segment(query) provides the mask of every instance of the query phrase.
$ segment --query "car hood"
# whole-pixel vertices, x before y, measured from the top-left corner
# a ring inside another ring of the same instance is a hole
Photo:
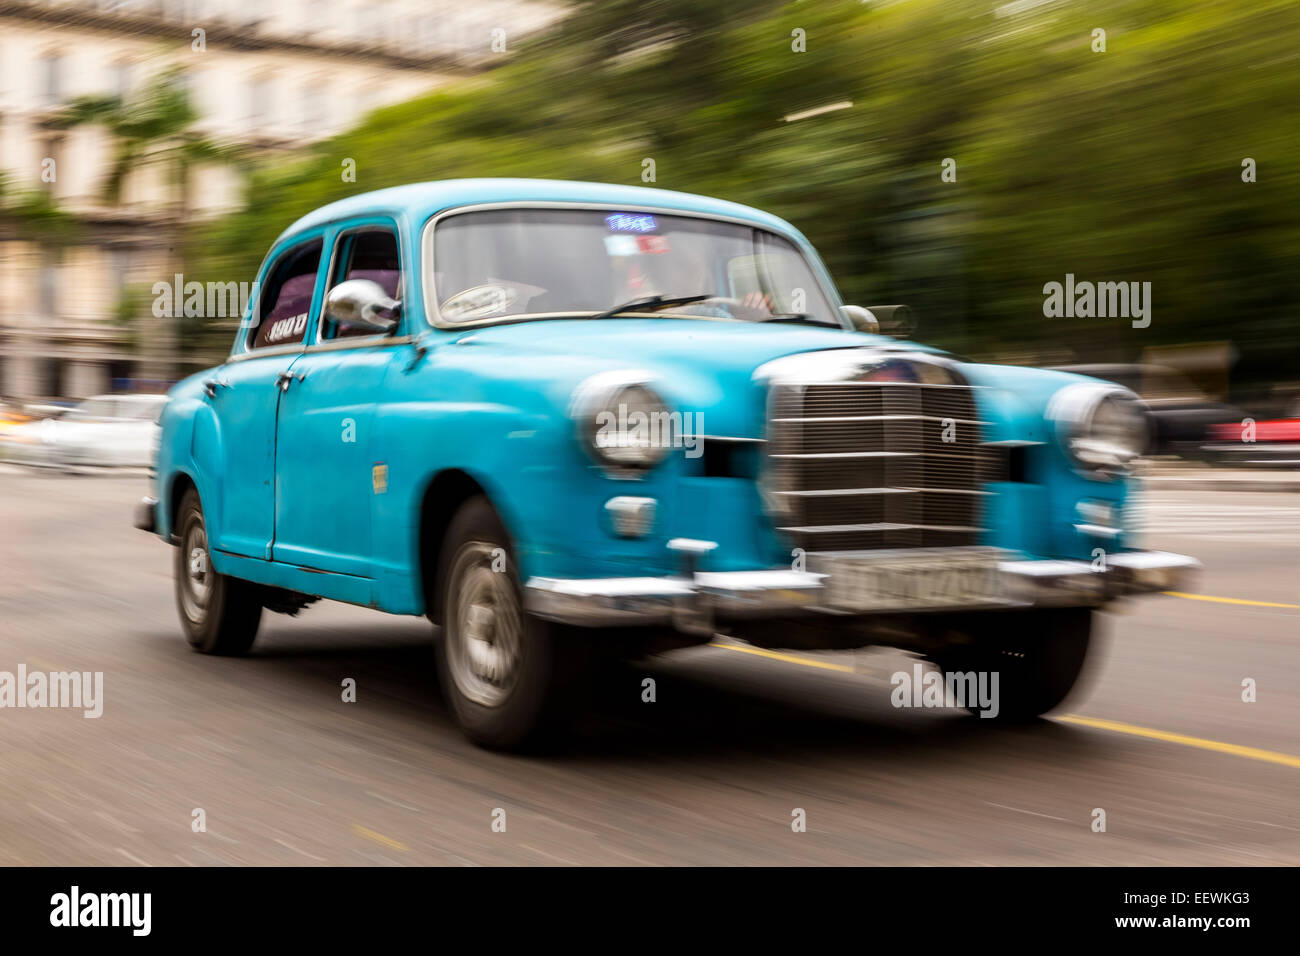
[[[693,363],[753,370],[765,362],[783,355],[818,349],[887,345],[896,347],[899,343],[890,338],[833,328],[790,323],[735,322],[704,319],[662,319],[613,319],[538,320],[474,329],[461,338],[463,343],[495,344],[528,351],[550,352],[653,363]],[[908,346],[925,351],[935,351],[922,346]]]
[[[936,349],[852,331],[790,323],[745,323],[699,319],[645,318],[536,320],[467,330],[456,342],[469,347],[482,359],[492,352],[517,385],[530,381],[550,395],[553,404],[566,405],[575,386],[591,374],[614,369],[644,370],[671,407],[703,414],[708,433],[751,437],[760,425],[753,412],[754,371],[766,362],[790,354],[827,349],[875,347],[931,352]]]

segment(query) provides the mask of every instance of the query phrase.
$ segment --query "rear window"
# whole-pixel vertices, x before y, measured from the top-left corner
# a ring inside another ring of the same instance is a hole
[[[258,312],[259,319],[249,342],[249,348],[254,349],[295,343],[303,340],[308,322],[321,256],[322,242],[318,240],[287,251],[273,267],[259,301]]]

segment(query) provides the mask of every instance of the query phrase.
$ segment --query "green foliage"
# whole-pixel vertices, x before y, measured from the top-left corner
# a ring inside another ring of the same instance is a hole
[[[1147,346],[1232,338],[1245,355],[1247,375],[1292,378],[1300,355],[1293,305],[1300,290],[1300,187],[1295,46],[1300,34],[1300,5],[1280,0],[1240,5],[1208,0],[1063,0],[1035,5],[974,0],[907,0],[895,3],[584,0],[554,34],[531,43],[506,66],[420,99],[376,112],[358,128],[252,176],[244,213],[224,219],[200,238],[203,268],[217,278],[248,279],[271,241],[300,214],[339,197],[399,183],[461,176],[522,175],[640,184],[642,158],[655,159],[659,187],[707,193],[765,208],[792,221],[817,244],[849,302],[911,302],[921,318],[920,338],[970,353],[996,355],[1054,349],[1083,358],[1133,359]],[[1069,273],[1081,279],[1152,282],[1152,325],[1138,330],[1122,319],[1049,319],[1042,316],[1043,285]],[[787,115],[843,100],[853,107],[787,123]],[[1258,183],[1242,182],[1244,158],[1257,161]],[[357,161],[357,182],[341,181],[344,157]],[[956,182],[941,181],[941,161],[956,161]],[[1106,52],[1091,49],[1096,27],[1106,30]],[[808,52],[792,51],[794,30],[804,30]]]
[[[57,248],[72,242],[77,232],[77,224],[75,218],[55,204],[48,191],[40,189],[26,190],[14,190],[4,177],[0,175],[0,221],[9,224],[23,237],[48,248]]]
[[[141,344],[138,322],[147,309],[150,299],[147,288],[140,285],[129,285],[123,289],[110,317],[110,323],[119,330],[120,340],[130,349],[137,349]]]

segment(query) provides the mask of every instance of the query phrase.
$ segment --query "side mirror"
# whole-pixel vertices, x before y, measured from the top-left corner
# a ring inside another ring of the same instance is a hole
[[[847,305],[841,307],[841,311],[851,322],[855,330],[878,335],[880,330],[879,322],[874,314],[869,310],[860,306]]]
[[[858,331],[867,332],[903,339],[910,338],[914,335],[917,325],[913,310],[908,305],[899,304],[893,305],[872,306],[868,308],[856,306],[842,306],[844,314],[848,316]]]
[[[401,303],[387,296],[382,287],[376,282],[366,279],[350,279],[336,285],[326,294],[324,311],[326,318],[336,322],[378,333],[390,332],[397,327]]]

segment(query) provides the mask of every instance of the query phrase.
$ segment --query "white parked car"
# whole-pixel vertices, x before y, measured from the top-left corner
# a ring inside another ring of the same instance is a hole
[[[69,468],[83,466],[148,466],[152,464],[158,429],[157,420],[167,400],[165,395],[139,395],[124,394],[98,396],[87,399],[59,418],[49,418],[11,427],[0,434],[0,457],[11,462],[32,465]]]

